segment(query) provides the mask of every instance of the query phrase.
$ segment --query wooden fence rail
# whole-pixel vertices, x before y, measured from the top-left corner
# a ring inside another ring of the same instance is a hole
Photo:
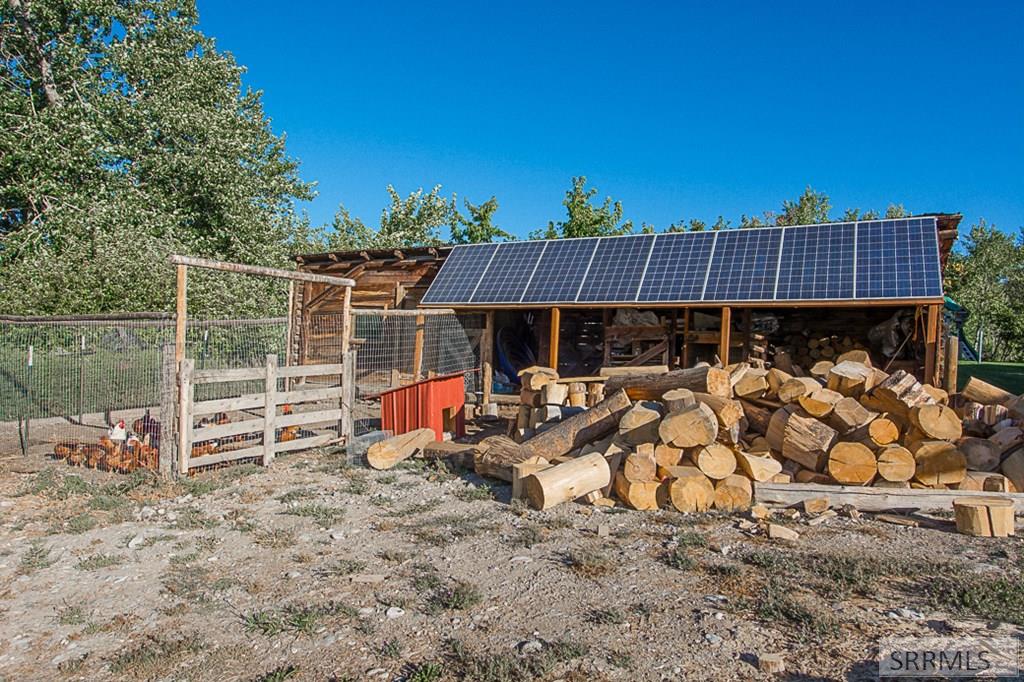
[[[179,376],[181,387],[179,406],[179,473],[187,474],[190,469],[225,462],[258,457],[264,466],[269,465],[277,453],[317,447],[333,441],[350,439],[352,434],[352,406],[355,396],[355,352],[348,352],[341,363],[278,367],[277,355],[268,355],[264,367],[196,370],[192,359],[183,359]],[[264,381],[264,391],[235,397],[195,401],[195,386],[208,384],[258,380]],[[340,375],[340,385],[326,388],[278,390],[279,379]],[[278,431],[285,428],[308,426],[326,422],[337,422],[337,432],[304,437],[278,443]],[[264,415],[210,426],[195,427],[194,418],[210,415],[261,409]],[[337,400],[337,407],[277,415],[280,406]],[[247,434],[260,434],[251,439],[261,441],[258,445],[229,449],[211,446],[214,442]],[[197,443],[204,453],[193,457],[193,447]]]

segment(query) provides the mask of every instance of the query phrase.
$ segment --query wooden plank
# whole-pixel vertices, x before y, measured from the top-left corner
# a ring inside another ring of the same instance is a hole
[[[556,307],[551,309],[550,314],[548,366],[557,371],[558,367],[559,347],[560,317],[560,309]]]
[[[941,315],[940,307],[936,305],[929,305],[927,308],[927,325],[925,349],[925,372],[924,374],[925,382],[934,385],[939,385],[936,375],[938,346],[938,332]]]
[[[341,339],[341,353],[343,358],[350,348],[350,342],[352,335],[352,331],[354,327],[351,306],[351,298],[352,290],[349,288],[345,290],[343,297]]]
[[[269,466],[273,459],[275,451],[275,443],[276,439],[275,424],[277,405],[277,356],[269,353],[266,357],[265,380],[265,399],[263,447],[263,466]]]
[[[187,267],[179,264],[176,269],[176,304],[175,327],[175,359],[176,365],[179,369],[185,356],[187,312]]]
[[[248,394],[232,398],[214,399],[193,403],[193,416],[202,416],[224,412],[228,412],[258,408],[264,405],[265,401],[263,392],[256,394]]]
[[[249,381],[262,380],[265,375],[265,368],[261,367],[257,368],[204,369],[195,371],[192,380],[194,385],[203,384],[222,383],[236,381]]]
[[[725,305],[721,310],[721,316],[720,337],[718,354],[723,366],[729,365],[730,338],[731,330],[731,308]]]
[[[319,400],[324,400],[340,398],[342,395],[342,386],[308,390],[297,389],[291,391],[276,393],[276,400],[278,405],[289,403],[298,403]]]
[[[662,356],[662,360],[667,354],[667,350],[668,346],[666,340],[654,345],[646,351],[628,361],[625,365],[631,367],[644,366],[644,363],[658,356]]]
[[[314,448],[328,443],[336,439],[336,436],[332,434],[325,434],[317,436],[293,440],[282,443],[276,443],[273,449],[275,453],[279,453]]]
[[[302,271],[293,271],[259,266],[247,265],[179,255],[173,255],[169,258],[171,263],[180,267],[188,266],[214,270],[297,281],[325,284],[346,287],[354,287],[356,283],[351,279],[311,273]]]
[[[195,468],[246,458],[262,457],[264,448],[262,444],[256,446],[233,450],[218,451],[209,455],[194,458],[190,460],[190,467]]]
[[[414,382],[419,381],[421,378],[423,355],[423,349],[425,329],[425,317],[419,314],[415,319],[415,332],[414,343],[413,366],[412,373]]]
[[[193,387],[191,383],[191,376],[194,369],[194,361],[187,358],[182,360],[179,366],[179,402],[178,407],[179,423],[178,427],[179,433],[178,455],[179,465],[179,473],[187,475],[189,467],[189,458],[191,453],[193,425],[192,405],[193,399]]]
[[[332,421],[337,421],[341,419],[343,410],[340,408],[332,408],[334,409],[319,410],[276,416],[275,423],[277,428],[283,428],[291,426],[299,426],[308,425]]]
[[[264,428],[264,419],[261,418],[232,422],[223,424],[194,429],[192,438],[193,442],[212,440],[217,440],[231,436],[257,432],[262,432]]]
[[[668,365],[649,365],[651,366],[630,367],[632,366],[610,367],[605,366],[599,369],[599,373],[604,381],[612,377],[623,376],[635,376],[639,374],[663,374],[669,371]],[[579,379],[574,379],[574,381],[579,381]]]
[[[344,367],[343,363],[330,363],[332,364],[298,365],[278,368],[278,376],[288,378],[333,375],[339,375],[344,371]],[[261,369],[261,379],[263,369]]]
[[[1012,501],[1018,511],[1024,511],[1024,494],[980,491],[908,489],[898,489],[801,483],[779,484],[766,482],[754,484],[756,502],[791,505],[802,503],[806,500],[822,497],[829,499],[832,508],[849,504],[863,511],[881,511],[893,509],[951,510],[953,499],[965,497],[992,497]]]
[[[407,317],[412,317],[422,315],[446,315],[455,314],[455,310],[451,308],[429,308],[407,309],[359,308],[351,311],[353,316]]]
[[[339,436],[345,439],[346,444],[354,434],[353,408],[355,403],[356,393],[356,383],[355,376],[357,356],[356,351],[348,351],[343,358],[344,370],[341,378],[342,384],[342,394],[340,398],[340,407],[342,412],[337,431]]]

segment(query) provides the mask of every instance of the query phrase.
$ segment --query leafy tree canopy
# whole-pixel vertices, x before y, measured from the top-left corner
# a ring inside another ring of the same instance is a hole
[[[174,289],[168,254],[179,252],[264,265],[287,266],[289,253],[313,249],[319,236],[295,210],[295,202],[313,197],[313,187],[299,178],[297,163],[286,155],[283,137],[273,134],[262,108],[260,95],[241,86],[242,68],[198,30],[194,0],[99,0],[85,4],[56,0],[6,0],[0,7],[0,280],[0,308],[21,314],[171,309]],[[276,282],[234,276],[213,287],[192,286],[190,305],[205,314],[265,314],[268,300],[283,302],[284,289]]]
[[[451,225],[453,216],[452,203],[440,194],[441,186],[437,185],[427,194],[420,188],[403,198],[392,185],[388,185],[389,205],[382,210],[378,229],[367,227],[360,218],[351,216],[349,212],[343,205],[339,207],[333,222],[333,233],[327,236],[328,248],[338,250],[350,250],[372,248],[396,248],[406,246],[429,246],[443,243],[440,231],[442,227]]]
[[[499,240],[515,240],[514,236],[498,227],[493,221],[493,217],[499,206],[498,202],[493,195],[490,199],[478,205],[474,205],[466,198],[464,202],[468,215],[461,214],[458,209],[456,199],[452,199],[451,208],[453,221],[451,228],[451,241],[455,244],[482,243],[491,242]]]
[[[547,228],[530,233],[530,239],[543,238],[549,239],[600,236],[609,236],[629,234],[633,231],[633,223],[630,219],[623,221],[623,210],[620,202],[607,197],[599,207],[591,202],[598,193],[597,188],[587,188],[585,175],[572,178],[572,188],[566,192],[563,202],[567,212],[567,217],[564,221],[549,222]]]

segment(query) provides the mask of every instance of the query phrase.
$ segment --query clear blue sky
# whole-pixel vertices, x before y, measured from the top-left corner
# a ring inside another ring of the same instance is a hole
[[[314,222],[329,222],[339,202],[374,226],[391,182],[402,193],[436,184],[478,203],[495,194],[501,203],[497,223],[520,236],[565,214],[560,202],[573,174],[583,174],[605,195],[622,200],[627,217],[662,228],[681,218],[732,218],[776,208],[809,184],[831,195],[837,213],[847,207],[884,209],[889,202],[901,202],[914,212],[961,211],[967,225],[983,217],[1010,231],[1024,224],[1024,2],[686,3],[289,2],[198,0],[202,29],[247,67],[246,84],[261,90],[275,132],[287,133],[289,154],[301,160],[303,178],[317,181],[319,196],[306,207]]]

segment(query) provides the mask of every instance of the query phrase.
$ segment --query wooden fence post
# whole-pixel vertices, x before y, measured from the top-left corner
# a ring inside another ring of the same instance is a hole
[[[731,341],[731,308],[726,306],[721,309],[720,341],[719,348],[719,358],[723,367],[728,366],[729,362]]]
[[[338,436],[344,439],[344,443],[348,445],[354,435],[354,419],[353,411],[356,393],[355,371],[356,367],[356,351],[347,351],[343,358],[343,369],[341,377],[341,386],[342,390],[340,402],[341,416],[338,431]]]
[[[276,443],[275,421],[277,404],[277,371],[278,359],[276,355],[271,354],[266,356],[265,404],[263,444],[264,448],[262,465],[268,467],[273,460]]]
[[[492,401],[493,379],[493,356],[494,334],[494,311],[486,311],[485,316],[485,322],[481,341],[480,350],[482,377],[482,406],[488,405]]]
[[[186,331],[187,319],[187,266],[179,263],[176,267],[176,306],[175,329],[175,361],[180,364],[185,358]]]
[[[191,452],[193,431],[192,416],[193,391],[192,380],[192,375],[194,371],[194,360],[186,358],[181,361],[178,374],[179,392],[178,412],[179,418],[178,431],[178,454],[179,474],[187,475],[189,468],[189,460]]]
[[[425,315],[417,315],[415,319],[414,353],[413,358],[413,381],[415,382],[420,380],[422,372],[424,339],[425,331]]]
[[[959,336],[951,335],[947,338],[946,345],[945,368],[945,390],[951,394],[957,392],[958,374],[959,346]]]
[[[175,452],[177,443],[176,414],[176,402],[177,376],[174,352],[174,345],[164,344],[161,350],[161,391],[159,420],[160,424],[160,432],[158,458],[158,471],[163,476],[169,476],[174,472]]]

